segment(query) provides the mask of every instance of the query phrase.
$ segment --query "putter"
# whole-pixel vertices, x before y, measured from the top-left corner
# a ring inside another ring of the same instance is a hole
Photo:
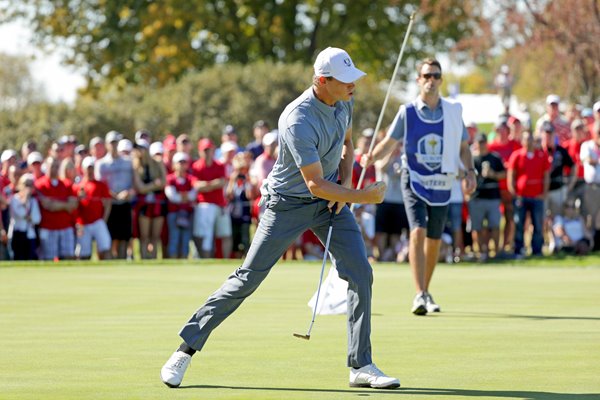
[[[332,234],[333,222],[335,215],[335,203],[331,210],[331,214],[329,220],[328,234],[327,235],[324,252],[322,265],[321,269],[319,282],[317,292],[317,296],[315,301],[315,305],[313,310],[312,319],[307,332],[306,335],[304,335],[297,333],[293,333],[293,336],[302,339],[306,340],[310,340],[311,331],[315,321],[318,303],[324,270],[327,259],[331,236]]]

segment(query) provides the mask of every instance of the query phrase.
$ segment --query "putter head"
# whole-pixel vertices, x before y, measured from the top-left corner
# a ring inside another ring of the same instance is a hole
[[[310,340],[310,335],[302,335],[297,333],[293,333],[293,336],[299,338],[306,340]]]

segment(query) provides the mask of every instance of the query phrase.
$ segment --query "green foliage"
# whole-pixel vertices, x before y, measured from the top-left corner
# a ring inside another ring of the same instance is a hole
[[[251,127],[256,120],[261,119],[268,121],[272,128],[276,128],[278,119],[285,106],[311,85],[312,70],[298,63],[289,65],[269,62],[260,62],[247,65],[231,64],[214,66],[201,72],[189,74],[179,81],[160,88],[154,88],[144,85],[127,86],[124,90],[111,89],[102,92],[99,97],[81,96],[72,108],[65,105],[38,104],[17,113],[0,113],[0,131],[5,133],[2,140],[13,146],[19,146],[26,138],[42,138],[43,134],[53,139],[65,134],[73,134],[86,144],[93,135],[103,135],[114,128],[131,138],[137,129],[147,128],[158,137],[170,133],[188,133],[194,139],[208,136],[219,142],[223,127],[228,123],[237,127],[241,144],[251,141]],[[368,76],[358,82],[354,121],[355,133],[367,127],[374,128],[386,93]],[[392,99],[389,103],[384,123],[390,123],[399,104]]]
[[[164,0],[160,1],[120,0],[22,0],[0,2],[0,22],[22,18],[34,29],[36,43],[48,47],[57,44],[70,49],[64,61],[87,69],[88,90],[94,93],[107,87],[123,88],[128,84],[143,84],[159,87],[180,79],[191,71],[198,71],[215,64],[227,62],[244,64],[261,61],[310,64],[319,50],[329,46],[343,47],[349,51],[358,65],[362,65],[377,78],[387,77],[393,69],[411,14],[418,11],[412,39],[406,49],[406,59],[415,59],[451,47],[472,30],[470,16],[477,8],[479,0],[387,0],[383,1],[361,0],[218,0]]]

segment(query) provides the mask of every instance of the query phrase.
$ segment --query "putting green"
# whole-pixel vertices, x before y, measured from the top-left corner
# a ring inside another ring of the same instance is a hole
[[[160,382],[159,369],[180,342],[176,332],[192,313],[222,282],[238,263],[202,261],[188,264],[159,262],[146,265],[119,263],[62,266],[53,264],[0,268],[0,400],[21,399],[342,399],[366,397],[384,399],[491,399],[582,400],[600,399],[600,267],[472,266],[439,266],[431,290],[443,313],[419,318],[409,313],[414,290],[407,265],[375,264],[372,341],[374,360],[383,371],[401,379],[402,387],[392,392],[349,388],[345,361],[346,331],[345,316],[318,316],[309,342],[292,337],[293,332],[305,333],[312,313],[306,304],[316,288],[320,263],[279,263],[256,293],[213,333],[204,350],[195,356],[180,389],[169,389]]]

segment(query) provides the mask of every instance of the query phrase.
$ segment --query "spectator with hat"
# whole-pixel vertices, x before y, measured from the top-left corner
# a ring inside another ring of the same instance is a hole
[[[27,163],[29,172],[33,175],[35,180],[43,176],[42,165],[44,158],[41,153],[36,151],[29,154],[27,158]]]
[[[215,253],[214,238],[221,238],[222,252],[223,258],[229,258],[232,246],[232,230],[230,216],[226,208],[226,202],[223,190],[228,181],[224,165],[215,158],[215,145],[209,138],[203,138],[198,143],[199,159],[192,166],[193,174],[196,179],[194,184],[197,194],[197,203],[195,210],[192,237],[199,255],[203,258],[213,257]]]
[[[263,153],[257,157],[250,167],[249,175],[252,183],[255,188],[261,188],[265,180],[273,168],[277,158],[278,142],[278,130],[274,130],[264,135],[262,141],[263,149]],[[259,191],[254,202],[252,213],[253,217],[258,220],[264,211],[264,205],[259,206],[261,195]]]
[[[561,100],[559,96],[555,94],[549,94],[546,99],[546,113],[537,120],[535,132],[537,137],[541,137],[543,133],[542,129],[544,122],[548,122],[552,124],[559,144],[564,147],[564,143],[568,141],[571,137],[570,127],[566,119],[561,115],[559,107]]]
[[[106,155],[107,151],[104,139],[98,136],[95,136],[90,140],[89,145],[89,154],[97,160],[102,159]]]
[[[131,154],[133,150],[133,144],[130,139],[124,138],[118,142],[117,149],[117,151],[119,155],[126,158],[130,158]]]
[[[509,159],[512,154],[521,148],[521,144],[515,140],[510,138],[509,133],[508,122],[506,118],[502,117],[495,123],[495,129],[496,135],[493,141],[488,144],[489,151],[497,154],[502,160],[506,170],[507,168]],[[514,213],[513,196],[508,189],[506,178],[500,178],[498,181],[500,191],[504,220],[504,226],[502,234],[503,240],[502,245],[500,250],[509,250],[512,246],[514,234]]]
[[[582,143],[589,139],[587,136],[586,127],[584,121],[580,119],[576,119],[571,123],[572,137],[568,143],[567,150],[572,159],[575,164],[576,174],[576,182],[573,190],[568,192],[568,197],[575,200],[579,199],[582,209],[583,207],[585,182],[584,177],[584,171],[583,164],[580,157],[580,151]]]
[[[117,148],[119,141],[124,137],[118,132],[113,130],[106,134],[106,144],[108,152],[104,157],[96,161],[95,166],[95,178],[107,184],[109,188],[112,200],[111,209],[107,224],[112,240],[112,258],[119,259],[126,259],[128,255],[127,249],[132,236],[132,207],[131,203],[135,194],[133,183],[133,169],[131,160],[118,154]]]
[[[523,134],[522,148],[514,152],[509,158],[507,179],[508,189],[514,197],[515,209],[515,225],[514,254],[516,258],[522,258],[525,254],[525,222],[527,214],[530,216],[533,227],[533,234],[531,241],[532,255],[537,256],[542,255],[542,248],[544,241],[543,234],[544,212],[544,201],[548,192],[550,181],[550,163],[547,153],[534,145],[534,136],[526,130]]]
[[[108,228],[107,223],[111,210],[111,197],[109,187],[103,182],[96,179],[94,173],[94,169],[96,160],[92,157],[88,156],[82,161],[82,165],[83,174],[81,182],[73,185],[73,192],[77,197],[79,201],[76,220],[77,243],[76,254],[79,259],[90,259],[92,254],[92,244],[95,240],[99,259],[111,259],[111,237]]]
[[[580,157],[584,170],[584,179],[586,183],[584,194],[584,210],[583,214],[586,219],[586,224],[590,230],[594,232],[594,251],[600,250],[600,156],[600,120],[595,122],[592,132],[592,139],[584,142],[581,146],[580,153]]]
[[[500,228],[501,214],[500,210],[501,198],[499,181],[507,178],[503,160],[497,154],[489,152],[486,134],[477,134],[475,144],[474,166],[477,171],[477,186],[469,201],[469,213],[471,220],[471,231],[473,242],[478,244],[479,257],[482,262],[489,258],[489,243],[492,242],[497,257],[503,254],[500,249]]]
[[[188,173],[189,169],[190,157],[186,152],[176,152],[173,157],[172,162],[173,172],[167,176],[167,182],[165,188],[165,193],[168,199],[168,208],[167,221],[169,236],[167,250],[167,258],[187,258],[189,254],[189,243],[191,239],[194,208],[197,193],[193,187],[194,177]]]

